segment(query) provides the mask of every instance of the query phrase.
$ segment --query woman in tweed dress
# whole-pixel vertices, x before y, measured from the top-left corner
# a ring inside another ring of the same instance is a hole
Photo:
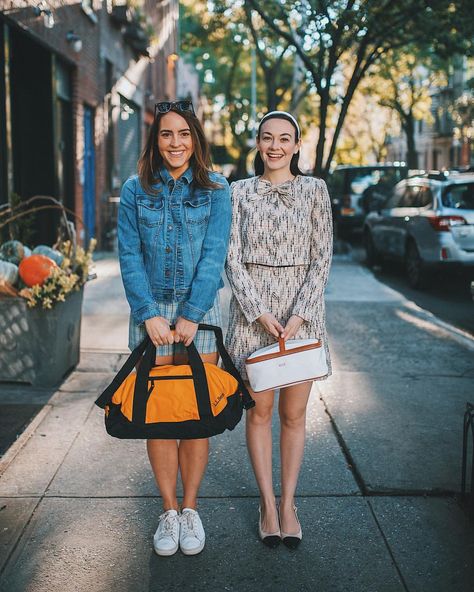
[[[157,102],[153,121],[145,148],[138,164],[138,174],[127,180],[122,189],[118,221],[119,255],[123,282],[131,310],[129,344],[132,350],[148,335],[157,347],[157,364],[183,363],[184,347],[193,341],[205,362],[217,363],[216,342],[209,332],[197,332],[198,322],[220,325],[220,313],[217,292],[223,285],[222,278],[231,222],[231,205],[228,185],[224,177],[210,171],[209,147],[190,101]],[[195,555],[204,548],[205,533],[196,508],[196,500],[208,457],[208,439],[178,441],[153,439],[147,441],[148,455],[163,502],[164,511],[160,517],[153,543],[157,555],[173,555],[179,547],[185,555]],[[182,510],[179,514],[176,490],[179,471],[183,485]],[[176,324],[174,335],[170,330],[170,323]]]
[[[281,336],[286,340],[296,338],[317,338],[322,340],[325,347],[330,375],[331,370],[325,323],[324,291],[328,276],[332,253],[332,222],[330,201],[324,180],[302,175],[297,167],[301,138],[299,125],[292,115],[278,111],[267,114],[260,122],[257,137],[256,177],[236,182],[231,185],[233,216],[226,270],[232,290],[229,325],[226,345],[238,368],[245,377],[245,359],[257,349],[271,344]],[[274,390],[254,394],[256,406],[247,413],[246,424],[247,445],[260,493],[259,535],[265,544],[275,547],[281,539],[289,548],[295,548],[303,537],[294,502],[294,497],[304,449],[306,408],[312,384],[308,382],[280,389],[279,399],[281,468],[281,499],[277,510],[272,479],[272,444],[271,427],[274,398]]]

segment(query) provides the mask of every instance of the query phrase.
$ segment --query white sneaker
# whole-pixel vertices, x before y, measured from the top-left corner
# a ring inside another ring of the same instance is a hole
[[[203,550],[205,543],[205,532],[201,520],[197,511],[189,508],[184,508],[181,513],[181,525],[179,538],[179,542],[181,550],[185,555],[194,555],[199,553]]]
[[[169,510],[160,515],[158,527],[153,538],[153,545],[156,553],[161,556],[169,556],[175,554],[179,546],[180,528],[180,518],[176,510]]]

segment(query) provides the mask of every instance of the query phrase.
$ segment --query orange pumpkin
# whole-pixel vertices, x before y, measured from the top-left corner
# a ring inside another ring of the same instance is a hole
[[[57,267],[57,264],[47,256],[39,254],[34,254],[25,258],[20,262],[19,269],[19,274],[23,282],[29,287],[43,284],[50,274],[53,268]]]

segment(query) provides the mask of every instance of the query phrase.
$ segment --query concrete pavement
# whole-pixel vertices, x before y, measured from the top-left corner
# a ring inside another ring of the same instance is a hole
[[[124,359],[128,312],[114,259],[97,262],[98,279],[86,287],[80,366],[51,398],[43,418],[0,479],[0,590],[7,592],[109,592],[184,590],[212,592],[216,591],[427,592],[471,592],[474,585],[474,529],[452,495],[459,490],[462,418],[465,402],[474,398],[474,341],[378,282],[369,271],[342,257],[334,264],[327,293],[329,330],[334,363],[334,377],[314,386],[308,411],[306,452],[299,485],[297,502],[305,538],[296,553],[281,546],[273,551],[260,544],[257,534],[257,491],[246,453],[243,422],[234,430],[212,440],[208,472],[202,487],[200,508],[207,534],[206,548],[200,556],[161,558],[153,553],[151,542],[161,508],[142,441],[119,441],[106,436],[101,411],[92,404],[96,396],[112,377]],[[274,417],[274,447],[278,450],[278,420]]]

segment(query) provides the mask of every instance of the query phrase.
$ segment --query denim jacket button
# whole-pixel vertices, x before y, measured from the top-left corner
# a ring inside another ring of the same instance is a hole
[[[168,228],[169,231],[173,230],[173,226],[171,225],[169,225]]]
[[[166,253],[170,253],[172,250],[168,245],[165,250]]]

